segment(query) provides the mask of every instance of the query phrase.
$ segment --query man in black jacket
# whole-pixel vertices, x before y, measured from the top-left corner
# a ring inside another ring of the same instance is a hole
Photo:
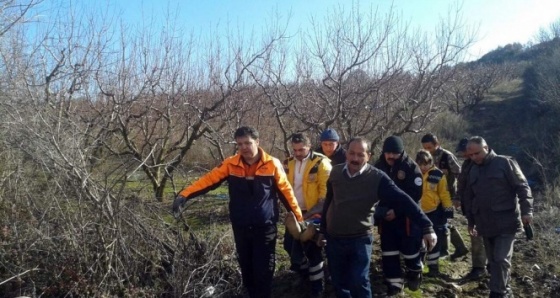
[[[422,263],[420,258],[421,240],[420,228],[409,220],[406,216],[381,202],[376,208],[375,219],[381,238],[382,262],[384,274],[388,288],[387,292],[389,296],[398,294],[402,291],[404,283],[400,261],[400,255],[402,254],[407,270],[406,275],[407,285],[410,290],[415,291],[419,288],[421,281]],[[393,180],[396,185],[418,203],[422,194],[422,173],[417,164],[405,153],[402,139],[397,136],[390,136],[384,141],[382,154],[374,166],[387,174]]]
[[[324,155],[328,157],[331,161],[331,165],[341,164],[346,162],[346,151],[342,147],[339,141],[339,136],[337,132],[333,128],[328,128],[321,133],[320,138],[321,145],[315,151]]]

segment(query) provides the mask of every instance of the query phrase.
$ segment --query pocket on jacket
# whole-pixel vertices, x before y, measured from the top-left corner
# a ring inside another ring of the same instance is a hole
[[[309,183],[313,183],[317,181],[317,174],[313,173],[313,174],[310,173],[307,178],[307,182]]]

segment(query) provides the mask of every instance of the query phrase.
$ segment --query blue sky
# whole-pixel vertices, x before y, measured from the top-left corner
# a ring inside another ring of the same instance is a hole
[[[469,25],[478,28],[478,41],[470,50],[473,60],[493,49],[514,42],[526,43],[532,39],[540,28],[560,19],[560,0],[466,0],[457,2],[453,0],[370,0],[353,1],[349,0],[203,0],[107,0],[103,1],[81,0],[73,0],[76,5],[108,7],[110,12],[119,16],[128,24],[137,25],[144,19],[153,19],[153,23],[164,23],[164,17],[171,13],[176,15],[177,22],[187,30],[202,34],[228,25],[244,32],[259,31],[270,21],[273,11],[277,11],[283,18],[291,16],[289,30],[293,31],[309,29],[311,16],[320,19],[338,7],[348,10],[357,3],[363,8],[376,7],[380,13],[388,12],[391,5],[404,21],[428,31],[432,30],[440,18],[447,16],[450,7],[460,5],[463,16]]]

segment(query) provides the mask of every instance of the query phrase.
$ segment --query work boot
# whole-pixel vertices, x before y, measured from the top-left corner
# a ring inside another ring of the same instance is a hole
[[[469,250],[465,248],[466,249],[456,249],[454,253],[450,256],[451,261],[454,261],[462,257],[466,256],[469,252]]]
[[[395,286],[391,285],[388,285],[387,292],[387,297],[395,297],[402,293],[402,288],[400,287]]]
[[[412,291],[417,291],[420,287],[422,280],[422,274],[423,273],[419,272],[408,271],[407,274],[406,280],[408,289]]]
[[[317,298],[322,297],[324,289],[323,281],[324,280],[321,279],[317,280],[311,281],[311,293],[310,297],[315,298]]]
[[[476,280],[485,277],[487,274],[487,272],[485,268],[474,267],[465,277],[462,278],[465,280]]]
[[[441,238],[440,254],[440,258],[444,259],[449,256],[449,229],[446,228],[444,234],[445,235],[442,240]],[[438,241],[440,241],[439,237],[438,236]]]
[[[455,226],[450,226],[449,230],[450,232],[450,240],[451,244],[455,247],[455,252],[450,256],[451,260],[455,260],[468,254],[469,251],[466,246],[461,235],[458,231]]]
[[[439,266],[440,265],[428,265],[429,271],[426,275],[426,276],[431,277],[438,277],[440,275]]]

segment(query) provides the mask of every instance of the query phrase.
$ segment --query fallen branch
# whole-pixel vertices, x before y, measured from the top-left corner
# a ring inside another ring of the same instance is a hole
[[[16,275],[1,282],[0,281],[0,285],[1,285],[8,282],[13,279],[17,278],[26,274],[29,272],[38,270],[37,266],[36,268],[31,269],[27,270],[26,271]]]

